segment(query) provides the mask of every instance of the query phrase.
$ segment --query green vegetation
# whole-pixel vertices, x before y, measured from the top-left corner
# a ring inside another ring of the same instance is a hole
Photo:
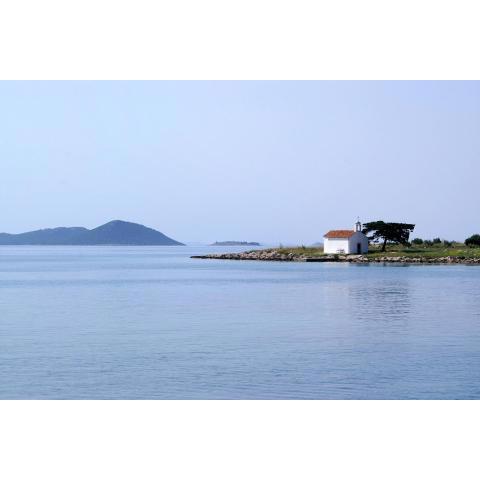
[[[423,244],[413,244],[409,246],[395,245],[388,245],[385,253],[378,248],[370,246],[367,256],[371,258],[386,256],[423,257],[427,259],[432,258],[449,257],[468,258],[480,258],[480,248],[472,248],[462,243],[445,241],[436,242],[430,241],[424,241]]]
[[[316,257],[325,255],[322,247],[307,247],[303,246],[297,247],[284,247],[282,246],[278,248],[269,249],[266,251],[272,251],[274,250],[280,254],[284,254],[289,255],[287,254],[292,253],[295,255],[309,257]]]
[[[465,240],[465,244],[468,246],[480,246],[480,236],[479,234],[475,234]]]
[[[468,246],[463,243],[443,241],[434,243],[431,241],[424,241],[420,244],[414,242],[410,245],[392,244],[386,244],[384,253],[380,245],[369,245],[369,252],[366,256],[371,259],[384,256],[395,257],[406,257],[415,258],[422,257],[426,259],[445,257],[450,256],[462,259],[475,258],[480,258],[480,247]],[[298,247],[285,247],[269,249],[266,251],[272,251],[274,250],[280,254],[293,254],[296,256],[315,257],[324,256],[323,248],[319,247],[309,247],[302,246]]]

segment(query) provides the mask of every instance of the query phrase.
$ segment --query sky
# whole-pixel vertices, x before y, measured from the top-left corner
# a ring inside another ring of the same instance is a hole
[[[480,82],[253,81],[113,82],[26,82],[0,82],[0,232],[18,233],[41,228],[61,226],[85,226],[89,229],[115,219],[137,222],[159,230],[181,242],[209,242],[225,240],[245,240],[273,244],[309,244],[320,241],[329,229],[352,228],[358,216],[362,222],[376,220],[415,223],[414,237],[463,240],[472,233],[480,233]]]

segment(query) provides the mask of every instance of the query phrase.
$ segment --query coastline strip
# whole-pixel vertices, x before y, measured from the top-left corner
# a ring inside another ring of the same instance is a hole
[[[418,264],[457,264],[480,265],[480,257],[464,258],[454,256],[438,257],[434,257],[430,258],[421,256],[417,257],[397,256],[381,256],[369,257],[366,255],[322,255],[313,257],[300,255],[293,253],[281,253],[274,250],[264,251],[256,251],[237,253],[224,253],[200,255],[194,255],[189,258],[196,259],[215,259],[219,260],[258,261],[315,262],[328,262],[367,263],[385,263]]]

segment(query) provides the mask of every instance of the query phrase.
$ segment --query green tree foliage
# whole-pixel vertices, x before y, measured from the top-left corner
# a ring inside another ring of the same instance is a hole
[[[480,246],[480,236],[479,234],[475,234],[465,240],[465,244],[468,246]]]
[[[412,244],[417,245],[421,245],[425,242],[420,238],[416,238],[412,240]]]
[[[381,252],[385,251],[387,242],[399,243],[405,246],[408,242],[410,233],[412,232],[415,226],[414,224],[398,223],[379,221],[375,221],[364,224],[363,234],[370,234],[369,239],[375,243],[383,242]]]
[[[440,238],[438,237],[437,237],[432,240],[433,244],[441,244],[442,242]]]

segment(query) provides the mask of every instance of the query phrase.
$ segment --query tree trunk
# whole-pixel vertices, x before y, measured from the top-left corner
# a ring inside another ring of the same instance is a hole
[[[381,252],[385,252],[386,250],[386,248],[387,238],[384,238],[384,241],[382,247]]]

